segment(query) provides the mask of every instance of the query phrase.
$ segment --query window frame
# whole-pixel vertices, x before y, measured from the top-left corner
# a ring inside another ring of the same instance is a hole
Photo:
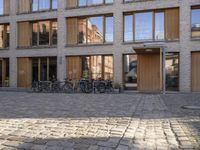
[[[192,36],[192,32],[194,31],[194,27],[192,27],[193,23],[192,25],[192,18],[193,18],[192,14],[192,10],[199,9],[200,11],[200,5],[193,5],[195,6],[191,6],[191,16],[190,25],[191,35],[190,33],[191,39],[200,39],[200,36]],[[200,33],[200,27],[197,27],[199,28],[195,31],[199,31]]]
[[[57,20],[38,20],[40,21],[36,21],[30,22],[31,38],[30,46],[33,47],[50,47],[57,46],[57,44],[53,44],[53,43],[52,39],[53,40],[52,36],[53,38],[52,27],[52,22],[57,22]],[[44,22],[45,21],[49,22],[49,40],[48,45],[40,45],[39,42],[40,38],[39,34],[40,34],[39,32],[40,28],[39,30],[40,26],[39,23],[42,22]],[[37,44],[35,45],[33,45],[33,39],[32,41],[33,35],[33,30],[32,32],[33,26],[34,23],[38,24],[37,25]]]
[[[33,1],[35,0],[31,0],[30,3],[30,8],[31,6],[30,12],[32,13],[37,12],[41,12],[52,11],[56,11],[58,8],[58,0],[57,1],[57,8],[55,9],[53,9],[53,0],[48,0],[49,2],[49,8],[47,9],[40,9],[40,5],[39,1],[41,0],[37,0],[37,10],[33,10]]]
[[[162,42],[167,40],[165,34],[166,36],[165,27],[165,17],[164,20],[164,38],[162,39],[157,40],[155,39],[156,23],[156,13],[162,13],[160,12],[164,13],[164,18],[165,16],[165,10],[161,9],[157,9],[159,10],[147,10],[132,12],[125,12],[123,15],[123,43],[131,43],[135,42],[133,43],[149,42],[153,41],[154,42]],[[136,40],[135,34],[136,34],[135,30],[136,24],[135,18],[135,14],[140,13],[144,13],[146,12],[151,12],[152,14],[152,39],[145,40],[147,39]],[[129,16],[127,15],[132,15],[132,26],[133,34],[132,32],[133,40],[125,41],[125,16]]]

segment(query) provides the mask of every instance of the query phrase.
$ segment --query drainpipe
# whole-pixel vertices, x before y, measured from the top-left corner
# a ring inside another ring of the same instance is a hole
[[[163,70],[163,94],[166,94],[166,71],[165,66],[166,66],[165,62],[166,58],[166,53],[167,47],[163,47],[161,48],[162,50],[163,60],[162,58],[163,62],[162,61],[163,66],[162,64]]]

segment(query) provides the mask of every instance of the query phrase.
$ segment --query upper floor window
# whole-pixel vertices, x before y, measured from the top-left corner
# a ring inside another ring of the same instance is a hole
[[[0,0],[0,16],[3,15],[9,15],[10,7],[10,0]]]
[[[48,20],[48,21],[27,22],[22,22],[18,23],[18,46],[21,47],[36,46],[48,46],[57,45],[57,21]],[[28,33],[30,34],[27,34]]]
[[[200,6],[195,6],[193,7],[192,8],[192,20],[191,24],[192,36],[194,38],[199,38],[200,36]]]
[[[18,0],[18,13],[27,13],[33,11],[31,12],[44,11],[53,10],[57,9],[57,0]]]
[[[179,9],[175,8],[171,9],[170,9],[155,11],[142,12],[130,13],[126,13],[124,16],[124,40],[125,42],[138,41],[155,41],[170,40],[174,40],[179,39]]]
[[[112,43],[113,41],[113,16],[107,15],[105,16],[96,16],[90,17],[72,18],[67,18],[67,44],[95,44],[108,43]]]
[[[108,4],[112,4],[113,2],[113,0],[67,0],[67,8],[82,7],[90,6],[99,5]]]
[[[8,48],[9,46],[9,42],[10,28],[8,24],[0,24],[0,48]]]

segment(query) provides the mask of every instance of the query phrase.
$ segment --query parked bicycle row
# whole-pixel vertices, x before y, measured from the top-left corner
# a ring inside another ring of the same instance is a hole
[[[77,80],[79,81],[74,80],[70,80],[66,79],[63,81],[34,81],[32,84],[32,88],[31,88],[33,92],[37,92],[52,93],[76,93],[80,92],[87,93],[111,93],[115,91],[113,86],[113,82],[109,80],[104,80],[100,79],[96,80],[92,80],[81,78],[83,79]]]

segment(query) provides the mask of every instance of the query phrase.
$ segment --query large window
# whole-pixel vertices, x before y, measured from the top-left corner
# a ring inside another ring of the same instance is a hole
[[[178,40],[179,38],[179,9],[177,8],[169,8],[171,9],[162,10],[156,11],[158,10],[153,11],[143,12],[129,13],[125,13],[124,18],[124,42],[128,42],[135,41],[133,42],[148,41],[153,41],[174,40]]]
[[[112,80],[113,78],[113,58],[112,56],[108,56],[97,55],[93,56],[79,56],[67,57],[67,74],[68,78],[73,79],[80,79],[80,77],[82,77],[88,79],[97,79],[101,78],[107,80]]]
[[[179,53],[166,53],[166,62],[165,60],[166,68],[166,90],[169,91],[178,91],[179,89]]]
[[[57,58],[55,57],[42,57],[40,58],[32,58],[32,81],[49,81],[57,79]]]
[[[90,6],[99,5],[108,4],[112,4],[113,2],[113,0],[75,0],[72,2],[69,0],[67,0],[67,8],[76,7],[83,7]]]
[[[9,46],[9,40],[10,30],[9,25],[0,25],[0,49],[3,48],[8,48]]]
[[[57,22],[55,21],[38,21],[40,22],[36,22],[32,23],[32,46],[42,46],[53,45],[57,45]]]
[[[67,43],[68,45],[73,44],[95,44],[112,43],[113,41],[113,16],[107,15],[109,16],[99,16],[80,18],[67,18]],[[78,38],[77,36],[78,34]]]
[[[46,10],[57,9],[57,0],[32,0],[32,11],[41,11]]]
[[[191,28],[192,32],[192,36],[193,38],[197,37],[195,38],[200,38],[200,6],[195,6],[197,7],[192,7],[192,24],[191,22],[192,26],[191,24],[192,30]]]

